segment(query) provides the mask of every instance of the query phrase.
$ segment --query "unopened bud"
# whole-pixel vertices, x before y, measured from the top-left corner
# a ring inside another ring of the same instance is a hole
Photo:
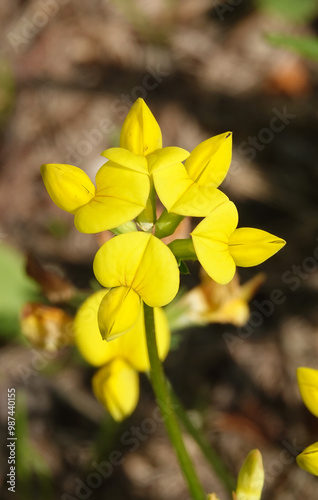
[[[261,453],[256,449],[249,452],[239,472],[236,493],[236,497],[234,496],[237,500],[260,500],[264,482],[264,471]]]

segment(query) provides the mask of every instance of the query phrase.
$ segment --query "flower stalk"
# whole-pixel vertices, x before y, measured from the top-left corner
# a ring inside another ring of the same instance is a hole
[[[206,496],[197,476],[197,474],[184,444],[181,431],[176,415],[174,411],[174,407],[166,380],[161,362],[158,355],[155,332],[153,308],[144,304],[145,327],[150,367],[150,377],[153,388],[169,437],[174,448],[182,471],[188,485],[193,500],[205,500]]]
[[[186,430],[197,444],[219,478],[227,490],[231,494],[235,489],[236,483],[234,479],[215,450],[209,445],[199,429],[193,424],[187,414],[187,413],[179,399],[174,392],[172,387],[170,384],[170,391],[172,402],[176,410],[176,414]]]
[[[175,256],[177,260],[197,260],[197,256],[194,247],[193,243],[191,239],[174,239],[168,246]]]
[[[156,236],[161,239],[168,236],[172,235],[185,217],[181,215],[170,213],[165,209],[164,210],[156,222],[155,233]]]
[[[111,230],[112,233],[117,236],[118,235],[134,231],[137,231],[137,229],[136,225],[134,221],[128,221],[128,222],[117,227],[112,229]]]

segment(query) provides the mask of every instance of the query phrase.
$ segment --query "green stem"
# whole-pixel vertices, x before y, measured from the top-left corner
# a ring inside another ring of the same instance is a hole
[[[174,233],[176,229],[185,217],[183,216],[168,212],[165,208],[164,210],[158,219],[156,223],[155,232],[155,236],[161,239],[165,237],[169,236]]]
[[[193,425],[179,399],[174,392],[170,383],[170,393],[173,404],[176,409],[176,414],[184,426],[187,431],[199,446],[202,452],[230,494],[236,489],[236,482],[225,466],[223,462],[213,448],[208,445],[205,438],[197,427]]]
[[[166,381],[162,365],[158,355],[156,340],[153,309],[144,303],[145,327],[148,351],[150,363],[150,376],[152,384],[156,397],[158,405],[161,411],[166,428],[170,439],[177,455],[181,469],[188,484],[189,489],[194,500],[205,500],[206,496],[200,483],[193,465],[183,441],[182,435],[174,409],[174,406],[170,396],[170,392]]]
[[[197,260],[197,256],[194,247],[193,242],[191,238],[187,239],[178,239],[174,240],[168,245],[170,249],[178,260]]]
[[[110,230],[114,235],[118,235],[123,234],[128,232],[137,231],[137,228],[135,223],[133,222],[135,221],[130,221],[128,222]]]

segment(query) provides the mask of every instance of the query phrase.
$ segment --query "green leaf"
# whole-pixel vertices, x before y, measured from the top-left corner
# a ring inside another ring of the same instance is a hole
[[[5,336],[16,335],[20,332],[19,317],[21,309],[25,302],[33,300],[38,300],[40,296],[38,285],[27,276],[24,269],[24,258],[19,252],[9,245],[0,244],[0,294],[1,298],[0,305],[0,335]]]
[[[269,41],[269,42],[276,46],[283,47],[290,49],[307,58],[318,60],[318,38],[314,37],[297,37],[287,36],[280,34],[270,34],[266,37]]]
[[[259,8],[266,11],[279,14],[286,18],[295,22],[305,22],[313,19],[318,12],[317,0],[255,0]]]

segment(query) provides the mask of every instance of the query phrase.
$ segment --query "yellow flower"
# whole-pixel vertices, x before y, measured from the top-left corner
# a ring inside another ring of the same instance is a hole
[[[297,376],[299,389],[304,403],[310,412],[318,418],[318,370],[302,367],[297,368]],[[299,466],[311,474],[318,475],[318,441],[308,447],[301,453],[297,457],[296,459]]]
[[[220,284],[228,284],[233,278],[236,270],[236,266],[249,267],[257,265],[263,262],[280,250],[287,243],[282,239],[277,237],[265,231],[253,228],[241,228],[237,229],[238,219],[238,213],[234,203],[227,201],[218,205],[209,216],[199,223],[191,234],[195,251],[200,262],[210,277]]]
[[[200,270],[201,284],[195,287],[183,296],[178,305],[182,308],[183,312],[182,316],[179,321],[180,325],[198,324],[203,325],[210,323],[231,323],[237,326],[242,326],[246,324],[249,318],[250,314],[249,306],[248,302],[252,299],[260,285],[262,284],[265,278],[264,274],[260,273],[243,285],[240,285],[237,273],[231,282],[226,285],[221,285],[212,280],[203,269]]]
[[[100,168],[96,176],[96,189],[85,172],[75,166],[60,164],[46,164],[41,166],[41,172],[44,184],[51,198],[58,207],[75,215],[74,222],[76,227],[80,232],[89,233],[95,233],[108,229],[112,229],[133,219],[144,209],[149,194],[150,186],[149,178],[145,166],[145,159],[141,157],[140,160],[135,161],[135,171],[125,168],[125,159],[118,158],[117,162],[109,161]]]
[[[115,162],[120,161],[125,164],[125,168],[136,171],[136,163],[143,161],[143,172],[147,172],[150,177],[150,185],[149,196],[144,211],[139,214],[137,222],[143,230],[147,231],[151,229],[156,221],[156,195],[151,174],[151,169],[150,160],[156,152],[161,152],[161,161],[164,166],[168,167],[173,164],[185,160],[189,155],[188,151],[177,147],[172,147],[162,148],[162,136],[160,128],[156,120],[148,107],[142,98],[138,98],[132,106],[124,122],[121,132],[119,148],[110,148],[104,151],[101,155]]]
[[[297,464],[303,469],[312,474],[318,476],[318,442],[316,442],[308,447],[301,453],[296,457]]]
[[[233,500],[260,500],[264,483],[264,471],[261,453],[256,449],[249,452],[239,472],[236,491],[233,495]]]
[[[125,120],[121,130],[120,139],[120,147],[128,150],[138,155],[146,156],[156,150],[162,147],[162,136],[160,128],[151,111],[142,98],[138,98],[131,108]]]
[[[168,247],[152,234],[140,232],[131,232],[114,237],[103,245],[98,251],[95,257],[93,266],[96,279],[105,287],[111,289],[102,300],[98,315],[99,326],[103,337],[107,340],[113,339],[130,330],[140,317],[143,302],[152,307],[161,307],[171,302],[177,293],[179,286],[179,272],[176,259]]]
[[[226,195],[217,189],[226,176],[231,161],[232,141],[232,134],[227,132],[204,141],[197,146],[186,160],[184,165],[181,163],[182,159],[174,158],[174,163],[166,161],[164,150],[158,150],[149,157],[150,170],[153,174],[155,188],[162,203],[168,211],[184,216],[195,216],[202,217],[207,215],[219,204],[227,200]]]
[[[170,147],[162,148],[162,136],[160,128],[154,116],[142,98],[138,98],[132,106],[125,120],[121,130],[120,141],[120,148],[110,148],[106,150],[101,154],[110,160],[116,162],[121,160],[127,169],[137,170],[135,165],[138,161],[141,169],[141,161],[143,160],[141,171],[151,173],[148,163],[148,160],[153,158],[152,153],[160,151],[162,156],[161,162],[165,166],[169,166],[178,161],[182,161],[188,157],[189,153],[184,149],[177,147]]]
[[[116,421],[121,421],[133,412],[139,400],[139,379],[138,374],[124,359],[115,359],[97,372],[92,379],[93,390],[96,397],[100,402],[109,412]]]
[[[318,370],[302,367],[297,368],[297,376],[299,389],[304,403],[310,412],[318,418]]]
[[[109,342],[103,341],[100,334],[97,317],[98,310],[102,301],[110,290],[101,290],[90,296],[79,309],[74,321],[75,335],[75,342],[84,359],[94,366],[99,367],[103,366],[95,375],[93,379],[93,389],[97,398],[109,411],[115,420],[119,421],[131,414],[137,404],[139,396],[139,385],[138,372],[148,371],[150,367],[146,342],[143,310],[134,326],[126,335]],[[156,307],[154,311],[159,357],[164,360],[169,350],[170,342],[170,332],[166,317],[162,309]]]

